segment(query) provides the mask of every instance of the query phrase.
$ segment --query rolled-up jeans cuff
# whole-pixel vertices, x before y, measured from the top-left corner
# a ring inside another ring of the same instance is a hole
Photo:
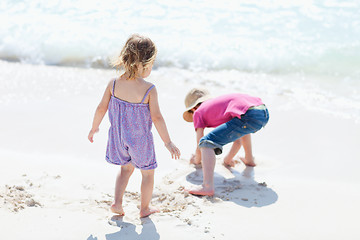
[[[200,140],[199,146],[200,148],[204,147],[206,148],[210,148],[214,149],[215,155],[220,155],[222,152],[222,148],[223,150],[222,146],[210,140],[202,140],[201,142]]]

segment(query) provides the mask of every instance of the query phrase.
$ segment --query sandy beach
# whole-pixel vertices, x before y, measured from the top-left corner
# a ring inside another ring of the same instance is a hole
[[[286,94],[260,96],[268,106],[270,113],[270,120],[266,128],[252,136],[253,148],[257,166],[253,168],[239,164],[234,168],[225,168],[222,164],[222,154],[218,158],[215,170],[216,189],[214,197],[195,197],[184,192],[184,187],[202,182],[202,171],[189,164],[188,160],[195,149],[195,138],[192,126],[181,119],[185,93],[196,84],[191,79],[198,75],[185,76],[181,70],[161,68],[155,69],[149,79],[157,86],[161,108],[171,136],[182,152],[181,160],[172,160],[153,127],[158,163],[152,204],[160,208],[161,212],[140,220],[138,208],[141,176],[138,169],[131,178],[125,196],[125,216],[121,217],[111,213],[109,207],[113,199],[115,177],[119,167],[106,163],[104,156],[109,123],[106,115],[92,145],[87,139],[94,111],[107,83],[116,73],[112,70],[87,69],[33,65],[0,61],[1,100],[0,139],[0,238],[17,240],[78,239],[90,240],[141,239],[153,240],[160,239],[288,239],[360,239],[360,234],[357,229],[360,197],[359,152],[360,125],[352,119],[342,118],[334,114],[311,110],[294,101]],[[230,87],[214,85],[206,81],[197,81],[216,95],[233,91]],[[242,90],[256,94],[251,88]]]

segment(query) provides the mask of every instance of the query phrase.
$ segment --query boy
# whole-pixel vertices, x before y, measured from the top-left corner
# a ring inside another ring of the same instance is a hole
[[[191,158],[190,162],[196,164],[202,163],[203,173],[203,184],[193,189],[187,191],[194,195],[208,195],[210,196],[214,194],[214,183],[213,181],[216,156],[222,153],[222,147],[228,143],[234,142],[230,151],[224,160],[224,165],[235,166],[233,158],[243,144],[246,153],[245,158],[241,159],[247,166],[255,166],[251,150],[251,142],[250,133],[255,133],[267,124],[269,117],[268,110],[260,98],[238,93],[228,94],[213,98],[210,98],[208,91],[204,89],[194,88],[187,95],[185,99],[186,110],[183,115],[185,121],[194,123],[197,141],[197,147],[195,155]],[[207,127],[215,127],[213,131],[204,136],[204,129]]]

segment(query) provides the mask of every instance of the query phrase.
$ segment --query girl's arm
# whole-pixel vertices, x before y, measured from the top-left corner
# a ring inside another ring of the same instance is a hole
[[[89,133],[88,138],[90,142],[93,142],[93,137],[95,133],[99,131],[99,126],[103,118],[107,111],[109,102],[111,97],[111,89],[113,82],[114,81],[110,81],[105,91],[101,101],[96,110],[93,121],[92,126],[92,127]]]
[[[156,88],[155,87],[150,91],[149,98],[149,105],[152,121],[166,147],[169,151],[171,154],[172,158],[178,159],[180,156],[180,152],[178,148],[172,143],[167,129],[165,121],[161,113],[158,101],[158,97]]]

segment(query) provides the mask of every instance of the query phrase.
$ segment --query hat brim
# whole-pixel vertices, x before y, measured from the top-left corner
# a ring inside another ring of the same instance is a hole
[[[190,110],[200,103],[205,102],[203,101],[210,99],[208,98],[212,98],[208,95],[201,97],[195,101],[195,103],[190,106],[184,111],[183,115],[183,119],[188,122],[193,122],[193,113],[190,113],[189,110]]]

